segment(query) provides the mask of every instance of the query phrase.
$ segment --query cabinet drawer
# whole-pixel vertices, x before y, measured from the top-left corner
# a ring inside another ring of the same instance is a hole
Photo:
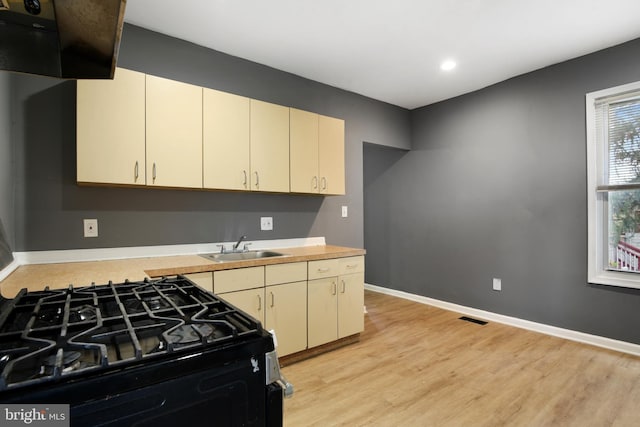
[[[195,283],[199,286],[208,291],[213,292],[213,276],[212,272],[205,272],[201,273],[197,273],[187,274],[184,276]]]
[[[328,260],[308,261],[308,279],[310,280],[334,276],[339,276],[339,264],[338,259],[326,259]]]
[[[365,265],[364,260],[364,256],[354,256],[356,257],[339,258],[339,275],[364,272]]]
[[[299,262],[295,263],[269,265],[265,267],[265,282],[266,286],[270,286],[276,284],[288,283],[307,280],[307,262]]]
[[[264,266],[259,266],[257,267],[253,267],[216,271],[214,273],[214,292],[217,294],[261,287],[264,286]]]

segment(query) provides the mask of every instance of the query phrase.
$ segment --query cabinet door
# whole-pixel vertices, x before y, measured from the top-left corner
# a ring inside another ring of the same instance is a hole
[[[113,80],[77,80],[77,182],[145,185],[145,74],[117,67]]]
[[[147,163],[146,167],[147,185],[157,186],[193,188],[202,188],[202,88],[184,83],[147,75],[146,80],[146,145]]]
[[[308,282],[308,347],[310,348],[330,342],[337,339],[337,277],[331,277],[327,278],[314,280]]]
[[[278,355],[282,356],[294,353],[306,349],[307,343],[307,281],[296,282],[265,287],[265,324],[267,330],[275,330],[278,342]]]
[[[338,338],[342,338],[364,331],[364,273],[360,273],[351,274],[340,276],[338,280]]]
[[[318,116],[317,114],[291,108],[290,111],[290,191],[302,193],[319,193],[318,163]]]
[[[319,186],[321,194],[345,195],[345,165],[344,120],[334,118],[325,116],[319,116]]]
[[[251,106],[250,129],[251,189],[255,191],[280,192],[289,192],[289,108],[251,99]]]
[[[260,288],[221,294],[217,296],[228,302],[250,315],[262,323],[264,323],[264,288]]]
[[[250,99],[206,88],[203,91],[203,188],[237,190],[249,190],[250,156],[249,150],[250,144]]]

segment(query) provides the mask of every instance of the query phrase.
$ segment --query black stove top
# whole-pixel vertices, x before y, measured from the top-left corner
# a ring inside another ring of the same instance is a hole
[[[13,299],[0,301],[0,392],[29,385],[95,373],[100,373],[161,359],[181,356],[206,348],[218,348],[250,336],[261,336],[265,334],[259,322],[183,277],[178,277],[92,286],[30,292],[24,289]]]

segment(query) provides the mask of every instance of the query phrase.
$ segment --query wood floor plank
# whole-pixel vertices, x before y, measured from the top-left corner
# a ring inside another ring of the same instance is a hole
[[[368,312],[360,342],[283,368],[284,373],[295,388],[294,397],[285,401],[285,426],[582,426],[639,426],[640,420],[640,358],[492,322],[484,326],[459,320],[460,314],[386,295],[367,291],[364,297]]]

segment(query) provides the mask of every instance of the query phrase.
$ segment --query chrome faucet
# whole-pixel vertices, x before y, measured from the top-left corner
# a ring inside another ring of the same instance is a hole
[[[240,237],[233,247],[233,251],[236,252],[238,252],[238,248],[243,240],[247,238],[247,237],[248,236],[244,235]]]

